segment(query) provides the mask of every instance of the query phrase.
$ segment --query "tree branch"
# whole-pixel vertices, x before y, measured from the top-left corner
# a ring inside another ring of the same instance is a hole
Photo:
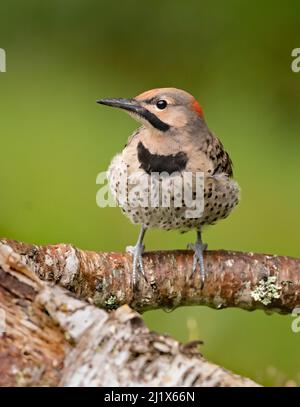
[[[0,386],[200,386],[257,386],[253,381],[236,375],[205,360],[197,350],[198,341],[184,345],[165,335],[160,335],[148,330],[138,314],[125,305],[113,312],[109,313],[74,297],[71,293],[59,286],[54,286],[50,283],[40,281],[34,272],[47,270],[47,278],[52,272],[52,278],[65,285],[74,286],[75,271],[79,273],[82,264],[89,265],[91,271],[96,264],[89,257],[96,259],[99,255],[77,251],[70,246],[62,245],[44,248],[8,241],[0,243],[0,308],[5,311],[6,327],[4,333],[0,334]],[[82,287],[82,294],[87,291],[84,274],[77,274],[77,287]]]
[[[31,268],[40,278],[57,283],[71,291],[79,298],[85,299],[98,307],[112,310],[126,303],[139,312],[162,307],[171,309],[184,305],[207,305],[214,308],[239,307],[247,310],[262,309],[284,313],[291,312],[300,302],[300,260],[295,258],[260,254],[222,251],[207,251],[204,256],[206,275],[204,289],[200,289],[200,273],[191,275],[193,256],[191,251],[170,251],[145,253],[144,258],[145,273],[148,282],[140,275],[138,290],[132,291],[132,256],[126,253],[100,253],[84,251],[67,244],[39,246],[3,239],[0,242],[2,248],[20,256],[21,260]]]

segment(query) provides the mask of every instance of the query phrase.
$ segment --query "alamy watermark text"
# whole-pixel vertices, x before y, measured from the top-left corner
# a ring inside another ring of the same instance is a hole
[[[6,53],[4,49],[0,48],[0,73],[2,73],[6,72]]]
[[[291,54],[294,59],[293,60],[291,66],[292,71],[295,73],[299,73],[300,71],[300,48],[296,48],[292,50],[292,54]]]

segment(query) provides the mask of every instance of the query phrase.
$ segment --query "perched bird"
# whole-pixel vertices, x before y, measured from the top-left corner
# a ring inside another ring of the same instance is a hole
[[[173,88],[162,88],[147,91],[132,99],[114,98],[106,98],[98,100],[99,104],[120,108],[126,111],[142,124],[129,138],[122,152],[114,157],[110,165],[108,172],[109,183],[113,194],[122,209],[134,224],[141,224],[140,234],[136,245],[127,248],[133,255],[133,284],[136,285],[139,270],[145,277],[142,258],[144,250],[143,239],[147,228],[155,228],[184,231],[193,230],[197,231],[197,239],[195,244],[191,245],[194,251],[193,273],[199,263],[202,289],[204,283],[205,275],[203,257],[203,252],[207,247],[201,240],[201,230],[204,225],[213,224],[220,219],[226,218],[239,201],[239,186],[233,179],[232,163],[220,140],[210,132],[204,119],[203,110],[195,98],[184,90]],[[142,194],[150,187],[152,174],[165,174],[158,178],[158,186],[162,189],[164,176],[170,174],[173,181],[183,180],[185,173],[192,173],[192,179],[189,185],[195,198],[196,194],[195,174],[199,173],[203,174],[202,212],[193,217],[186,217],[187,204],[182,198],[178,204],[177,196],[168,184],[167,191],[170,195],[169,204],[152,205],[148,198],[143,201]],[[136,181],[140,181],[138,188],[135,183],[126,183],[125,199],[131,194],[131,200],[124,199],[124,186],[121,179],[125,175]],[[136,202],[139,194],[141,199],[138,205]]]

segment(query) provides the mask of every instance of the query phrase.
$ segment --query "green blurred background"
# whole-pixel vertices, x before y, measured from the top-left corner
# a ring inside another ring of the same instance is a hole
[[[82,248],[107,251],[120,251],[137,240],[138,228],[130,224],[117,208],[98,209],[95,202],[97,173],[106,169],[112,157],[121,150],[129,135],[138,125],[123,112],[101,107],[95,103],[97,98],[108,96],[130,97],[153,87],[175,86],[191,92],[203,106],[209,126],[222,140],[234,162],[236,177],[242,188],[242,201],[231,217],[204,232],[204,238],[211,250],[219,248],[273,253],[300,257],[299,177],[300,123],[300,75],[291,71],[291,50],[300,46],[300,2],[296,0],[253,2],[244,0],[212,1],[126,1],[67,0],[63,1],[5,0],[0,4],[0,47],[7,51],[7,73],[0,73],[0,181],[1,189],[0,212],[0,235],[37,244],[69,242]],[[182,341],[200,338],[204,341],[201,351],[208,359],[266,385],[300,385],[300,335],[291,331],[292,316],[267,315],[260,311],[250,312],[234,309],[217,311],[203,307],[185,307],[172,312],[152,311],[143,315],[150,329],[169,333]],[[181,235],[175,232],[151,231],[146,237],[146,249],[186,248],[186,243],[195,239],[192,233]]]

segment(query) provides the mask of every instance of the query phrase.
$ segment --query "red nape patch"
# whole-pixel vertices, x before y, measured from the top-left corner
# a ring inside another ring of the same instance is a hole
[[[194,100],[193,104],[192,105],[192,109],[197,112],[200,117],[203,117],[204,115],[204,113],[200,105],[197,100]]]

